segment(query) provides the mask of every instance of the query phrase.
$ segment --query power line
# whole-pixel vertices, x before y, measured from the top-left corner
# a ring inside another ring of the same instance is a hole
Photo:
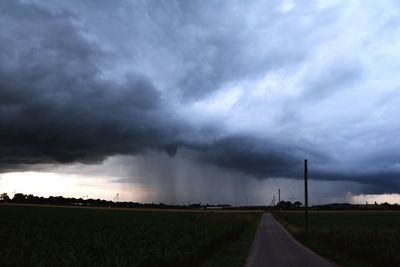
[[[297,172],[292,178],[288,185],[285,187],[281,189],[284,190],[285,190],[291,187],[294,183],[296,179],[296,177],[300,174],[304,167],[303,165],[302,165]]]

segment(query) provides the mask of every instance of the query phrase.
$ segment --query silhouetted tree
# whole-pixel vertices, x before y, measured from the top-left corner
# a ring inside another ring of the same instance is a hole
[[[300,201],[297,201],[293,203],[293,206],[297,208],[299,208],[303,205],[302,204]]]
[[[25,203],[27,199],[27,196],[24,194],[20,193],[16,193],[13,197],[12,202],[19,203]]]
[[[10,199],[7,193],[2,193],[0,196],[0,201],[9,201]]]

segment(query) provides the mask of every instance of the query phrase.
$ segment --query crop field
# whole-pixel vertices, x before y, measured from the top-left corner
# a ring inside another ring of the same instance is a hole
[[[173,212],[75,208],[47,207],[0,205],[0,266],[244,266],[261,214],[256,213],[194,212]]]
[[[322,256],[333,261],[341,266],[400,266],[400,212],[392,211],[360,211],[328,212],[321,211],[317,212],[310,212],[309,217],[309,230],[306,236],[304,232],[304,213],[300,212],[275,212],[274,215],[291,233],[294,237]]]

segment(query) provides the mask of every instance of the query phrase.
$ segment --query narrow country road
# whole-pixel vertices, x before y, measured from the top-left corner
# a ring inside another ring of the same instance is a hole
[[[248,267],[295,267],[333,267],[333,265],[296,241],[284,228],[281,224],[276,221],[270,213],[265,213],[262,218],[254,240],[252,246],[251,252],[246,265]]]

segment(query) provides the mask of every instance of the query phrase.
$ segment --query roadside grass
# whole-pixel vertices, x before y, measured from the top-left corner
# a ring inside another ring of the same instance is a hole
[[[309,230],[307,236],[304,231],[304,214],[301,212],[274,212],[273,214],[296,239],[327,259],[341,266],[355,266],[359,267],[376,266],[400,266],[400,212],[392,211],[384,211],[362,212],[355,211],[333,212],[316,211],[309,213]]]
[[[170,212],[94,209],[51,207],[15,206],[0,205],[0,266],[183,266],[244,266],[257,227],[261,217],[261,213]]]
[[[203,267],[225,266],[236,267],[244,267],[249,255],[251,246],[261,219],[261,213],[256,217],[247,217],[248,225],[235,239],[235,240],[228,245],[222,247],[222,249],[212,257],[205,261],[199,266]]]

